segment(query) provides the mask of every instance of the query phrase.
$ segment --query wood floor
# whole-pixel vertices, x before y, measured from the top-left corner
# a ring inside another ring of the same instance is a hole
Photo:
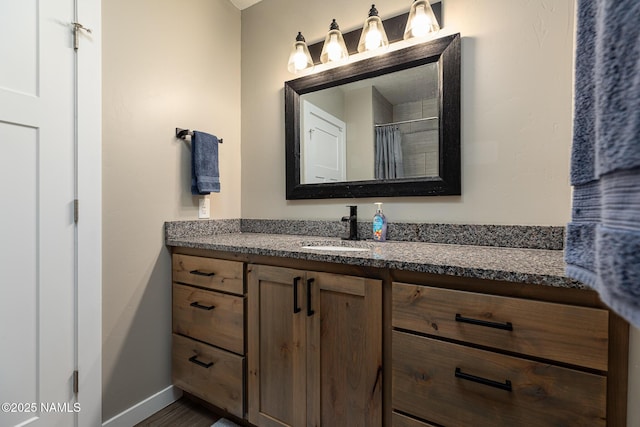
[[[202,406],[194,402],[190,398],[183,397],[177,401],[138,424],[134,427],[209,427],[220,418]]]

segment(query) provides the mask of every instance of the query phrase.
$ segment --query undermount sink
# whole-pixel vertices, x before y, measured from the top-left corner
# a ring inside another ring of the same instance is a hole
[[[354,252],[369,251],[369,248],[363,248],[343,246],[330,246],[310,245],[302,246],[302,249],[309,249],[325,251],[331,251],[350,252]]]

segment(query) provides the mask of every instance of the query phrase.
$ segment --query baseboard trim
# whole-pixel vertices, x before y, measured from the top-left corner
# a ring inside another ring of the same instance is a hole
[[[179,399],[182,395],[182,391],[172,385],[147,398],[117,415],[106,421],[101,425],[104,427],[132,427],[157,412]]]

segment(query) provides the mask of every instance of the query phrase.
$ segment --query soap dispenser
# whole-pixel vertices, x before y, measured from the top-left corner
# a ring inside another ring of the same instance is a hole
[[[372,226],[373,234],[373,241],[386,241],[387,225],[387,221],[385,216],[382,211],[382,203],[379,202],[374,204],[377,205],[376,212],[373,218],[373,228]]]

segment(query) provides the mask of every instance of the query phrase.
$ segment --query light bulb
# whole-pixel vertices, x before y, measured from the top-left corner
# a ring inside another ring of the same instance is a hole
[[[337,61],[341,59],[342,55],[342,49],[337,39],[337,34],[330,34],[330,41],[327,48],[328,57],[330,61]]]
[[[303,46],[299,45],[296,47],[296,51],[293,58],[294,65],[296,70],[299,71],[304,69],[307,68],[307,58],[303,48]]]
[[[342,61],[347,59],[349,55],[338,25],[334,18],[327,33],[320,57],[320,61],[324,63]]]
[[[379,17],[378,12],[374,5],[372,4],[368,17],[364,22],[357,48],[358,52],[360,52],[376,50],[382,47],[388,47],[389,43],[383,24]]]
[[[373,21],[369,23],[369,30],[367,33],[365,41],[366,50],[372,50],[376,49],[381,46],[382,40],[382,35],[377,26],[377,22]]]
[[[416,8],[416,13],[413,19],[412,26],[412,35],[415,37],[420,37],[424,36],[428,34],[431,26],[431,22],[429,16],[426,14],[424,5],[418,5]]]
[[[288,65],[287,67],[290,72],[296,74],[303,70],[310,68],[313,68],[313,61],[308,50],[305,40],[300,31],[289,56]]]

